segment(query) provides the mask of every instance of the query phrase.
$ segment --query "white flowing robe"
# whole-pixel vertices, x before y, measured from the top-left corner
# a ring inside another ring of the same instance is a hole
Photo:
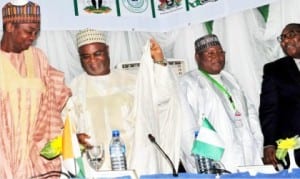
[[[217,88],[213,84],[203,73],[198,70],[193,70],[183,76],[180,80],[180,86],[185,98],[184,99],[188,104],[189,108],[186,109],[186,112],[191,112],[194,117],[196,122],[191,125],[197,125],[197,127],[192,128],[192,126],[188,129],[192,129],[199,128],[203,117],[207,117],[225,144],[225,150],[221,161],[224,165],[225,169],[235,173],[238,166],[251,165],[262,165],[263,137],[255,106],[251,104],[247,100],[240,87],[232,75],[224,71],[220,73],[219,78],[214,78],[226,88],[231,95],[237,109],[241,114],[242,127],[236,127],[233,121],[235,112],[226,96]],[[184,139],[182,143],[186,146],[183,150],[183,158],[182,160],[186,170],[189,172],[196,172],[195,162],[191,155],[192,144],[194,137]],[[193,135],[194,131],[185,130],[185,133],[193,133],[189,136]]]
[[[91,142],[102,142],[105,146],[105,159],[101,170],[110,170],[109,145],[113,129],[120,129],[120,135],[126,146],[127,163],[128,169],[135,169],[138,175],[156,173],[171,173],[172,169],[148,138],[148,134],[152,134],[177,167],[179,162],[180,142],[180,134],[179,124],[180,120],[179,109],[179,103],[176,95],[177,91],[174,75],[169,68],[153,63],[150,53],[150,45],[147,44],[141,61],[140,68],[137,76],[123,70],[112,70],[109,75],[101,76],[90,76],[84,73],[73,80],[70,86],[72,90],[73,96],[68,103],[65,111],[69,111],[70,118],[75,121],[77,128],[77,133],[86,133],[92,137]],[[93,170],[85,164],[87,172],[87,176],[93,176]]]

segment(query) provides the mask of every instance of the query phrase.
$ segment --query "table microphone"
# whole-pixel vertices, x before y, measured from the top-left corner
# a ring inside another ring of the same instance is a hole
[[[153,134],[148,134],[148,137],[150,141],[154,144],[155,144],[155,145],[161,153],[167,160],[171,166],[173,171],[173,176],[177,177],[178,175],[176,171],[173,163],[169,157],[164,151],[158,144],[156,141],[154,136],[151,135]]]

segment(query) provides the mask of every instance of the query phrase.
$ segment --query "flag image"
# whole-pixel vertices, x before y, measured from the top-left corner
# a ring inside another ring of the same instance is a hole
[[[78,178],[84,178],[85,176],[83,161],[81,155],[80,148],[76,135],[74,127],[71,122],[68,116],[67,117],[65,121],[65,124],[62,136],[62,151],[63,165],[70,175],[71,175]]]
[[[192,152],[193,154],[197,154],[214,160],[216,161],[220,161],[224,152],[224,143],[220,137],[218,135],[216,131],[207,118],[202,119],[202,124],[200,127],[198,135],[193,145]]]

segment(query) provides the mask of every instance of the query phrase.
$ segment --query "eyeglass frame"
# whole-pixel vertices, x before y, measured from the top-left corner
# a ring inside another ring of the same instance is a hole
[[[219,51],[210,52],[206,51],[200,51],[196,53],[201,53],[206,55],[206,56],[210,58],[215,57],[221,55],[225,55],[226,53],[226,51],[223,50]]]
[[[294,30],[290,31],[284,34],[282,34],[277,37],[277,41],[281,43],[284,39],[289,38],[287,39],[291,39],[295,37],[297,36],[295,35],[300,35],[300,30]]]

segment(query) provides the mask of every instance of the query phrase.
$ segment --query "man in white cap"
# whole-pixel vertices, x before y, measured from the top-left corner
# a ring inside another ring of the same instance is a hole
[[[76,122],[79,141],[86,146],[95,143],[103,143],[105,147],[105,159],[101,170],[111,170],[109,154],[109,144],[112,137],[112,130],[117,129],[120,131],[120,135],[126,146],[127,164],[127,168],[136,170],[139,175],[144,174],[165,172],[170,173],[173,171],[169,164],[157,150],[153,144],[148,140],[148,134],[154,135],[157,141],[170,156],[177,167],[179,160],[179,140],[180,132],[178,132],[180,114],[178,116],[176,109],[178,106],[175,83],[173,76],[164,59],[163,53],[157,42],[151,39],[145,47],[138,74],[137,76],[123,70],[110,69],[109,47],[106,42],[104,34],[99,31],[91,29],[86,29],[81,31],[77,35],[77,45],[81,63],[85,72],[74,79],[70,85],[73,95],[66,108],[70,115]],[[87,166],[87,176],[92,176],[94,172]]]
[[[201,126],[203,118],[208,119],[224,143],[224,152],[220,162],[224,165],[225,169],[235,173],[238,166],[253,165],[262,165],[263,143],[263,136],[258,118],[257,111],[246,98],[241,88],[233,76],[227,72],[223,70],[225,63],[225,53],[216,35],[211,34],[201,37],[195,41],[195,58],[198,68],[185,74],[180,80],[180,84],[187,103],[188,109],[194,117],[195,127],[197,130]],[[185,169],[189,172],[196,172],[195,161],[191,155],[194,137],[194,131],[190,131],[186,130],[185,135],[190,137],[185,137],[183,149],[184,155],[182,159]],[[193,129],[191,126],[189,129]]]
[[[49,65],[46,57],[42,51],[32,46],[33,42],[37,39],[40,28],[40,6],[32,2],[22,1],[13,1],[18,4],[6,3],[2,9],[3,25],[3,35],[1,40],[0,61],[0,126],[1,130],[0,137],[0,157],[1,161],[0,168],[0,178],[29,178],[33,176],[51,171],[59,171],[61,167],[60,159],[48,160],[44,159],[39,153],[42,147],[51,139],[60,134],[63,123],[60,113],[67,100],[70,95],[70,90],[64,83],[64,78],[63,73],[55,69]]]

